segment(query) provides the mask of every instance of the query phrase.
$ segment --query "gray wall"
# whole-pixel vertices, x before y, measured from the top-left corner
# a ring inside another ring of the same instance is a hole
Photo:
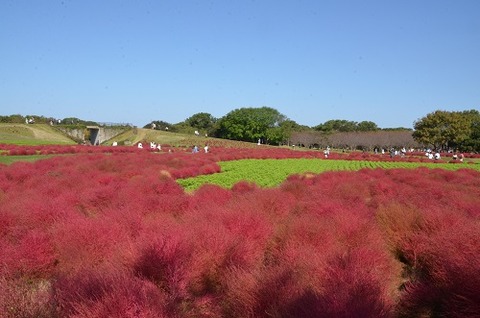
[[[57,129],[61,130],[61,131],[69,136],[73,139],[78,142],[85,142],[89,141],[93,144],[100,144],[132,128],[125,128],[121,127],[117,128],[113,127],[113,128],[109,127],[105,128],[106,127],[99,127],[99,129],[79,128],[74,128],[58,127],[57,125]],[[87,141],[86,134],[90,129],[90,137],[94,137],[95,139],[91,138],[91,139]]]

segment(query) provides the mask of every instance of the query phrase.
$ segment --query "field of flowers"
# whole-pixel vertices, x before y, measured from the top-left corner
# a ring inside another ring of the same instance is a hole
[[[313,166],[339,159],[356,164],[366,157],[337,154],[325,160],[319,152],[302,152],[285,149],[215,149],[210,153],[191,154],[187,149],[162,154],[125,147],[80,147],[81,151],[32,162],[18,162],[0,166],[0,317],[478,317],[480,313],[480,187],[478,164],[447,164],[459,170],[420,167],[405,169],[386,166],[391,163],[401,163],[400,159],[372,157],[383,169],[292,174],[277,187],[263,188],[247,181],[236,182],[230,190],[214,185],[203,185],[193,192],[185,192],[176,179],[211,174],[230,169],[226,162],[241,159],[295,159],[312,165],[307,171],[315,172]],[[253,161],[250,172],[258,168],[260,161]],[[423,158],[402,158],[405,163]]]

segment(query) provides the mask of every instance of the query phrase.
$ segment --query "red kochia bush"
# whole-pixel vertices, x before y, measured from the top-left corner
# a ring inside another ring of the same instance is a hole
[[[87,317],[91,318],[110,317],[165,317],[172,316],[164,306],[166,297],[163,292],[150,282],[137,278],[121,272],[111,271],[102,273],[86,270],[71,277],[59,277],[54,284],[54,293],[52,301],[58,306],[58,317]]]
[[[383,282],[377,280],[380,278],[374,273],[364,268],[368,261],[374,267],[378,266],[378,261],[383,262],[383,260],[378,258],[378,253],[365,249],[356,249],[349,254],[343,255],[339,255],[331,260],[327,267],[326,278],[322,285],[325,289],[325,292],[319,292],[312,289],[307,289],[300,295],[293,297],[293,301],[289,302],[284,311],[288,317],[349,317],[353,316],[364,317],[390,317],[392,314],[392,304],[386,299],[381,287]]]
[[[133,268],[135,275],[150,281],[162,290],[168,293],[172,302],[170,305],[172,308],[179,302],[188,297],[185,290],[186,284],[186,274],[189,270],[190,256],[193,251],[190,243],[184,234],[181,230],[169,235],[165,235],[159,234],[148,237],[149,241],[144,243],[137,258],[134,263]]]
[[[23,236],[18,238],[18,242],[4,242],[0,248],[0,259],[2,259],[3,266],[0,268],[0,274],[2,274],[2,268],[6,271],[4,274],[15,276],[25,276],[37,278],[42,278],[49,277],[53,272],[55,264],[55,255],[54,246],[48,235],[37,230],[31,230]]]
[[[198,189],[195,193],[195,197],[192,203],[192,207],[195,206],[204,206],[204,208],[209,208],[213,204],[219,206],[225,204],[231,199],[232,195],[231,191],[223,188],[219,186],[210,184],[205,184]]]
[[[215,161],[223,161],[244,159],[251,158],[259,159],[272,158],[280,159],[287,158],[325,158],[323,152],[318,150],[313,150],[296,151],[292,149],[275,147],[257,146],[251,143],[244,143],[244,147],[241,148],[237,147],[233,148],[220,141],[209,140],[210,150],[208,154],[201,153],[194,156],[197,157],[207,156],[210,158],[215,158]],[[5,155],[26,155],[39,154],[43,155],[62,154],[98,154],[105,153],[116,154],[151,153],[156,151],[149,148],[139,149],[135,146],[119,146],[115,147],[109,146],[104,146],[98,147],[77,145],[73,146],[69,145],[53,145],[31,146],[4,145],[0,144],[0,150],[4,150]],[[332,152],[328,159],[358,160],[383,161],[431,162],[431,160],[426,159],[422,153],[410,153],[405,157],[396,156],[392,159],[389,155],[383,155],[353,151],[354,152],[342,153]],[[176,148],[174,153],[192,156],[190,148]],[[167,145],[163,145],[163,150],[159,153],[166,153],[175,150]],[[473,158],[479,155],[469,154],[465,154],[465,158]],[[192,140],[193,143],[197,142]]]
[[[478,292],[480,288],[480,262],[477,256],[480,251],[478,244],[478,236],[480,232],[480,227],[477,222],[472,223],[460,219],[455,215],[446,211],[443,215],[429,213],[423,214],[419,225],[424,230],[415,232],[410,237],[410,241],[399,241],[405,262],[409,269],[410,276],[405,288],[405,293],[400,304],[400,311],[406,315],[416,316],[426,311],[439,315],[444,315],[450,317],[476,317],[480,311],[480,296]]]
[[[103,154],[97,153],[57,157],[32,163],[18,163],[0,168],[0,316],[5,317],[204,317],[251,317],[366,316],[385,317],[430,315],[454,317],[479,316],[480,264],[476,261],[480,246],[479,238],[480,173],[470,170],[449,171],[422,169],[363,170],[356,172],[333,172],[292,176],[280,186],[272,189],[263,189],[252,183],[239,182],[230,190],[207,184],[195,192],[186,194],[174,179],[185,172],[193,175],[218,169],[215,161],[221,158],[267,157],[265,149],[238,151],[234,149],[205,154],[176,152],[172,154],[153,154],[147,151]],[[298,153],[284,150],[272,153],[274,157],[294,156]]]
[[[478,225],[479,206],[478,199],[480,193],[478,173],[464,170],[454,172],[438,170],[419,169],[421,176],[404,178],[399,175],[402,170],[392,171],[395,181],[403,180],[406,196],[398,202],[385,204],[381,209],[379,215],[380,226],[385,226],[386,235],[396,256],[404,265],[404,273],[405,281],[402,286],[403,290],[397,311],[404,316],[419,316],[428,313],[435,316],[462,317],[475,317],[480,311],[478,294],[473,291],[480,289],[480,265],[476,256],[480,251],[478,240],[480,229]],[[468,196],[463,192],[468,189]],[[475,201],[475,206],[471,205]]]

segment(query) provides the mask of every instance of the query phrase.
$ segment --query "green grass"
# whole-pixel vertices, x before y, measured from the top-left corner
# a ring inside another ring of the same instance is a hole
[[[0,123],[0,143],[4,144],[27,145],[51,145],[58,144],[62,145],[67,144],[75,144],[75,142],[51,126],[43,124],[33,124],[29,125],[23,124],[12,124]]]
[[[51,157],[54,155],[22,155],[18,156],[0,156],[0,163],[8,165],[14,163],[14,162],[23,161],[31,162],[42,159],[46,159]]]
[[[106,145],[111,145],[113,141],[117,141],[120,144],[128,145],[132,145],[138,142],[147,140],[162,144],[175,144],[185,139],[186,135],[168,132],[157,130],[146,129],[140,128],[135,128],[126,131],[102,143]]]
[[[0,139],[2,144],[13,144],[23,146],[31,146],[48,145],[52,145],[57,144],[47,140],[26,139],[22,140],[21,138],[13,138],[11,139]],[[63,143],[66,144],[71,144],[69,143]]]
[[[309,159],[248,159],[244,160],[220,162],[222,172],[210,175],[203,175],[192,178],[180,179],[176,181],[188,191],[192,191],[197,189],[202,185],[208,183],[218,185],[225,188],[230,188],[236,183],[243,180],[253,182],[262,187],[273,187],[279,185],[291,174],[309,173],[319,173],[327,171],[340,170],[348,170],[355,171],[364,168],[380,168],[384,169],[401,168],[414,168],[422,166],[430,168],[438,168],[450,170],[456,170],[462,168],[467,168],[480,170],[480,165],[476,164],[421,163],[399,162],[382,162],[360,161]]]

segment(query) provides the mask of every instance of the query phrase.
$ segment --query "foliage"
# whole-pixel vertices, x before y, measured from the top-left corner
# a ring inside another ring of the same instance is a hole
[[[375,131],[379,129],[375,123],[371,121],[365,121],[359,122],[344,120],[340,120],[329,120],[325,122],[314,127],[315,130],[324,132],[328,133],[339,132],[344,132],[365,131]]]
[[[50,124],[50,122],[55,122],[56,124],[56,119],[51,117],[47,117],[38,115],[29,115],[25,116],[18,114],[13,114],[15,115],[4,116],[0,116],[0,123],[7,123],[24,124],[30,120],[33,120],[34,123],[39,124]]]
[[[379,130],[379,127],[374,122],[370,121],[362,121],[357,124],[357,131],[375,131]]]
[[[25,123],[25,117],[19,114],[13,114],[15,115],[4,116],[0,116],[0,123],[18,123],[22,124]]]
[[[463,112],[452,112],[437,110],[416,121],[414,125],[415,130],[412,136],[419,142],[437,149],[455,149],[466,150],[466,144],[472,145],[470,138],[475,137],[474,128],[478,126],[480,116],[479,112],[474,110]]]
[[[210,114],[209,113],[201,112],[202,113],[197,113],[186,119],[185,121],[190,127],[206,131],[210,131],[214,125],[217,119]]]
[[[355,131],[357,126],[357,122],[345,120],[329,120],[321,124],[320,124],[314,127],[315,130],[327,132],[340,131]]]
[[[90,125],[95,126],[99,125],[98,123],[94,121],[90,121],[81,119],[74,117],[66,117],[68,118],[61,119],[59,124],[65,125],[78,126],[86,126]]]
[[[6,116],[0,116],[0,123],[12,123],[23,124],[32,119],[34,124],[51,124],[74,125],[83,125],[81,126],[90,125],[98,125],[97,122],[85,120],[74,117],[69,117],[62,119],[58,119],[51,117],[40,115],[29,115],[25,116],[18,114]]]
[[[292,175],[278,187],[265,189],[245,181],[238,183],[230,190],[207,184],[191,194],[185,193],[175,181],[179,176],[199,174],[202,167],[215,164],[221,155],[176,153],[160,155],[143,150],[131,153],[82,154],[55,157],[30,163],[18,162],[0,169],[0,317],[312,317],[316,316],[415,317],[427,315],[456,317],[479,316],[480,263],[476,256],[480,250],[478,219],[480,215],[480,172],[470,169],[451,171],[440,169],[368,169]],[[223,156],[235,156],[235,152],[226,152]]]
[[[259,108],[242,108],[233,110],[223,117],[218,120],[218,128],[215,133],[215,137],[237,140],[254,142],[259,139],[265,141],[267,137],[267,130],[274,128],[279,127],[282,122],[286,120],[286,117],[273,108],[267,107],[263,107]]]
[[[277,186],[283,182],[289,175],[296,174],[314,174],[321,173],[326,171],[341,170],[355,171],[367,168],[372,169],[393,169],[397,168],[414,169],[419,167],[438,168],[450,170],[457,170],[465,167],[465,165],[454,165],[446,162],[444,163],[400,161],[374,161],[352,160],[333,160],[311,159],[304,158],[300,159],[248,159],[233,161],[220,162],[221,173],[197,176],[185,179],[180,179],[176,181],[189,191],[197,189],[205,184],[214,184],[226,188],[230,188],[242,180],[255,183],[263,187],[272,187]],[[467,167],[480,171],[480,165],[472,165]],[[353,159],[346,156],[345,159]]]
[[[475,110],[471,110],[469,111],[464,111],[463,114],[465,116],[470,120],[471,126],[471,133],[469,137],[461,146],[467,151],[475,151],[480,152],[480,112]]]
[[[278,145],[287,144],[293,132],[306,130],[307,128],[299,125],[293,120],[286,119],[277,126],[267,129],[266,134],[266,143],[269,144]]]

